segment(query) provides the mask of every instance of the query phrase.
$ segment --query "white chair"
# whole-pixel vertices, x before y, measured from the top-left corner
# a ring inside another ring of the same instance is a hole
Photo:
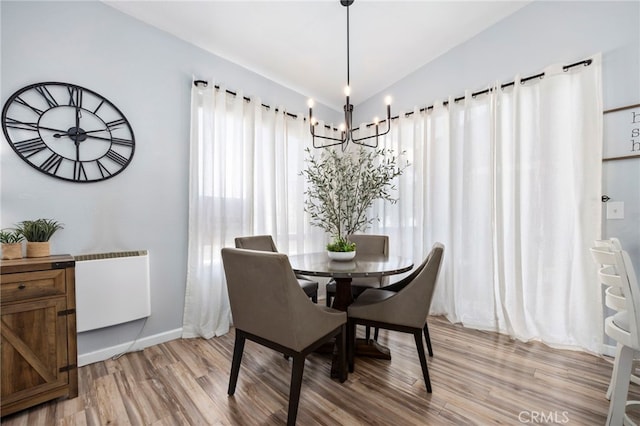
[[[591,248],[593,258],[597,264],[602,265],[598,273],[601,283],[610,287],[619,288],[624,296],[624,309],[605,319],[605,333],[617,342],[617,347],[611,384],[612,389],[608,415],[606,425],[615,426],[626,424],[633,424],[625,413],[626,405],[640,403],[636,401],[627,401],[629,386],[631,379],[634,356],[640,349],[640,290],[633,266],[627,252],[612,246],[602,246]]]
[[[605,290],[605,305],[611,309],[617,311],[624,310],[625,303],[621,288],[614,286],[608,286]],[[617,238],[613,238],[602,240],[595,240],[595,247],[604,247],[610,250],[623,250],[620,242]]]
[[[607,286],[605,290],[605,306],[617,312],[625,310],[625,298],[623,293],[622,295],[622,288],[617,286]],[[613,238],[602,240],[595,240],[595,247],[605,248],[610,251],[615,250],[622,250],[622,246],[618,238],[612,237]],[[633,374],[631,376],[631,382],[640,385],[640,376]],[[606,395],[607,399],[611,398],[613,384],[613,380],[611,380]],[[598,265],[602,267],[606,265]],[[636,370],[633,368],[632,372]]]

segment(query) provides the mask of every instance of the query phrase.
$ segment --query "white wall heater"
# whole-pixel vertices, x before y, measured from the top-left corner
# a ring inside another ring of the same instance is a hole
[[[76,264],[76,297],[77,331],[82,332],[114,325],[150,316],[150,288],[149,255],[147,250],[136,251],[90,254],[75,256]]]

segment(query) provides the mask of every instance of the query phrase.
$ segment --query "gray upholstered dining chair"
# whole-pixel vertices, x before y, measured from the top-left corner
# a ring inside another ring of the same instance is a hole
[[[421,366],[426,387],[428,394],[432,391],[422,339],[423,330],[430,306],[444,252],[444,246],[440,243],[435,243],[420,269],[413,279],[397,292],[378,289],[367,289],[348,308],[347,338],[349,371],[353,371],[354,367],[355,335],[355,328],[357,324],[413,334]]]
[[[365,254],[379,254],[389,256],[389,237],[385,235],[359,234],[353,234],[348,236],[348,240],[356,244],[356,253]],[[353,278],[351,286],[354,298],[358,297],[362,292],[369,288],[373,288],[380,287],[387,283],[388,277],[363,277],[361,278]],[[336,292],[336,285],[335,281],[331,280],[326,284],[326,306],[331,306],[332,300],[335,296]]]
[[[228,391],[229,396],[234,395],[246,338],[293,358],[289,398],[287,425],[294,425],[296,420],[305,361],[306,356],[334,337],[338,348],[338,372],[341,383],[346,380],[346,313],[312,303],[301,290],[287,256],[279,253],[223,247],[221,251],[235,331],[235,342]]]
[[[235,237],[235,244],[236,248],[274,252],[278,252],[278,251],[272,237],[269,235],[259,235],[255,236]],[[298,282],[300,286],[304,291],[307,296],[311,298],[314,303],[317,303],[318,297],[318,282],[310,280],[303,276],[297,275]]]
[[[406,277],[397,282],[380,288],[379,290],[397,292],[401,290],[406,287],[406,285],[413,281],[416,277],[425,267],[434,251],[432,250],[427,256],[425,260]],[[429,356],[433,358],[433,352],[428,326],[427,320],[425,319],[423,330],[424,335],[427,346]],[[374,336],[374,340],[378,340],[378,335],[379,329],[375,328]]]

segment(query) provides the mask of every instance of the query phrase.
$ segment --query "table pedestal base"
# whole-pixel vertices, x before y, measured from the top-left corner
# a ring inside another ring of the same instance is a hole
[[[389,348],[380,344],[376,341],[371,339],[368,341],[365,339],[356,339],[355,355],[359,356],[363,356],[375,358],[380,359],[391,360],[391,357]]]
[[[381,345],[376,341],[371,339],[368,341],[365,339],[359,338],[356,339],[355,354],[356,356],[376,358],[377,359],[391,360],[390,351],[388,347]],[[338,364],[338,359],[337,354],[334,350],[334,344],[326,344],[317,351],[321,353],[333,353],[333,356],[331,370],[331,378],[339,378],[339,374],[337,366]]]
[[[353,298],[351,286],[352,278],[334,278],[336,285],[336,293],[333,301],[332,308],[343,311],[347,311],[349,305],[353,302]]]
[[[387,360],[391,360],[390,349],[371,339],[367,341],[366,339],[356,338],[355,356],[363,356]],[[353,301],[351,285],[352,278],[335,278],[336,286],[336,295],[334,299],[332,307],[339,310],[347,311],[348,307]],[[339,378],[337,367],[337,355],[334,353],[332,364],[331,373],[331,378]],[[324,353],[332,353],[335,346],[326,347],[318,351]]]

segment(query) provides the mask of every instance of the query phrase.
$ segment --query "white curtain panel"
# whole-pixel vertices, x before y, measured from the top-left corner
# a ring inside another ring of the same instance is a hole
[[[392,252],[421,261],[436,240],[445,243],[445,260],[431,310],[435,314],[444,314],[452,321],[471,327],[502,332],[523,341],[538,340],[557,347],[569,347],[601,352],[602,326],[600,290],[588,248],[600,236],[601,218],[602,117],[601,66],[599,54],[589,66],[580,66],[564,71],[560,65],[546,68],[544,78],[531,80],[501,89],[497,84],[490,93],[474,97],[467,93],[464,99],[457,102],[450,98],[447,106],[437,102],[432,109],[401,116],[385,139],[384,145],[406,155],[412,165],[400,179],[397,205],[377,203],[374,209],[382,219],[372,231],[390,234]]]
[[[234,97],[223,88],[215,89],[211,79],[207,87],[192,87],[190,159],[188,267],[182,337],[201,337],[208,338],[226,333],[232,322],[220,252],[223,247],[234,247],[234,237],[248,235],[271,234],[280,251],[291,254],[322,250],[325,238],[322,233],[311,228],[303,213],[304,179],[299,173],[304,167],[305,147],[310,145],[309,131],[304,121],[272,108],[263,107],[259,98],[247,103],[240,92]]]
[[[232,182],[226,180],[226,170],[235,166],[239,157],[230,156],[224,145],[214,143],[215,139],[237,130],[224,119],[228,108],[234,108],[227,102],[224,92],[220,93],[211,87],[193,86],[191,96],[191,125],[190,148],[188,260],[183,327],[183,337],[188,338],[198,336],[208,338],[227,333],[230,325],[230,309],[226,288],[223,284],[224,275],[219,254],[220,249],[224,246],[226,237],[223,219],[230,213],[234,203],[232,193],[239,192]],[[228,193],[229,199],[224,198]]]

